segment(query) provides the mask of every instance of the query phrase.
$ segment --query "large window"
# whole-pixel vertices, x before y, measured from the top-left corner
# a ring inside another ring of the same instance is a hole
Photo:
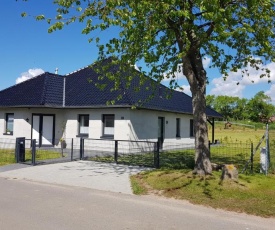
[[[79,135],[88,135],[89,133],[89,115],[79,115]]]
[[[14,125],[14,114],[12,113],[7,113],[6,116],[6,127],[5,134],[12,135],[13,135]]]
[[[114,137],[114,115],[103,115],[102,119],[103,125],[103,136],[112,137]]]
[[[190,137],[194,137],[194,128],[193,119],[190,119]]]
[[[176,137],[179,137],[177,138],[181,137],[180,130],[180,118],[176,118]]]

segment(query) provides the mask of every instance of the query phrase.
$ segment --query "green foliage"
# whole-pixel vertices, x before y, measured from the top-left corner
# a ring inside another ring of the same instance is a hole
[[[275,106],[271,104],[271,100],[270,97],[266,96],[263,91],[259,91],[254,97],[249,100],[247,99],[229,96],[219,96],[209,95],[206,97],[207,105],[214,109],[223,115],[226,120],[249,120],[253,122],[261,122],[265,123],[269,118],[275,114]]]
[[[187,58],[191,51],[201,52],[201,56],[207,55],[211,57],[213,66],[218,67],[225,76],[228,70],[233,71],[250,66],[258,69],[263,61],[273,60],[275,56],[273,46],[274,39],[273,26],[275,12],[274,7],[274,1],[226,1],[209,3],[202,0],[186,1],[172,1],[168,0],[159,2],[149,1],[137,1],[127,0],[123,1],[113,0],[106,1],[100,0],[65,0],[52,0],[57,6],[55,18],[47,21],[51,24],[49,32],[61,29],[65,26],[78,21],[84,24],[83,33],[90,34],[100,48],[100,57],[107,55],[119,55],[123,62],[134,64],[139,60],[144,61],[148,67],[150,77],[161,80],[166,72],[175,77],[174,73],[179,63],[182,63],[184,56],[191,62],[195,61]],[[100,44],[100,37],[96,35],[98,31],[108,30],[113,27],[117,27],[119,32],[105,44]],[[45,15],[40,15],[35,18],[40,21],[45,19]],[[266,69],[265,73],[268,77],[270,72]],[[193,78],[188,75],[189,84]],[[26,16],[26,12],[21,15]]]
[[[271,103],[270,105],[271,100],[270,97],[266,96],[263,91],[259,91],[251,100],[250,99],[247,105],[248,109],[248,113],[250,114],[250,119],[253,121],[258,122],[262,121],[263,122],[267,122],[270,117],[275,114],[275,108]]]

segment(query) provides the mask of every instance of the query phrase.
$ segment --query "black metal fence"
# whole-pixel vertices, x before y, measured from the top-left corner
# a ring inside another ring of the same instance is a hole
[[[114,162],[120,164],[138,165],[143,166],[159,168],[159,147],[157,142],[143,141],[130,141],[120,140],[98,139],[83,139],[83,147],[81,147],[82,152],[81,159],[98,161],[109,162]]]
[[[120,164],[137,165],[158,168],[160,167],[178,169],[194,167],[194,153],[195,155],[194,145],[169,143],[166,142],[165,147],[160,149],[157,142],[143,141],[130,141],[120,140],[98,139],[85,139],[79,138],[60,140],[56,140],[55,145],[46,147],[39,147],[35,140],[22,138],[18,138],[16,142],[15,139],[0,139],[0,165],[21,162],[34,165],[77,160],[79,159],[86,160],[91,160],[105,162],[114,162]],[[259,171],[260,153],[253,154],[256,144],[250,143],[218,143],[210,145],[211,158],[211,162],[219,164],[235,164],[241,170],[250,159],[250,163],[248,168],[257,172]],[[274,154],[275,146],[275,132],[271,132],[270,137],[270,165],[271,171],[275,172],[274,168],[275,158]]]
[[[16,161],[34,165],[39,164],[47,164],[54,163],[71,161],[75,160],[80,159],[80,150],[79,152],[80,143],[79,139],[75,139],[57,140],[56,141],[54,146],[45,146],[39,147],[36,140],[27,139],[23,139],[24,141],[24,147],[25,151],[21,152],[16,150]],[[19,137],[16,143],[22,141]],[[24,157],[20,156],[24,154]]]

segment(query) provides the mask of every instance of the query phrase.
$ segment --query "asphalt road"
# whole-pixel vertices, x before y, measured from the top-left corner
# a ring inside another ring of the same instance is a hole
[[[247,230],[274,229],[275,223],[275,219],[266,219],[247,215],[228,212],[192,205],[186,202],[152,196],[141,196],[103,191],[88,188],[35,182],[19,179],[9,179],[0,177],[0,230],[28,230],[37,229],[41,230],[48,229],[67,230],[86,229],[101,230],[110,229],[114,230],[129,229],[159,229],[157,230],[180,229],[225,230]]]

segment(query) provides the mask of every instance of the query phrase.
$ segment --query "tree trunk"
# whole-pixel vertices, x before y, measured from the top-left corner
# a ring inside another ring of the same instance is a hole
[[[193,51],[188,55],[183,58],[183,72],[187,79],[189,83],[192,94],[192,101],[194,122],[195,150],[195,164],[194,173],[201,175],[212,174],[212,168],[210,160],[210,154],[208,137],[208,133],[206,111],[206,98],[205,94],[206,86],[206,73],[203,67],[202,58],[199,51]]]
[[[195,164],[194,173],[196,173],[200,175],[211,174],[212,172],[212,168],[210,160],[210,154],[208,136],[208,132],[206,112],[206,104],[205,93],[200,91],[201,90],[197,90],[195,94],[192,95],[193,112],[194,120],[194,125],[195,147]]]

